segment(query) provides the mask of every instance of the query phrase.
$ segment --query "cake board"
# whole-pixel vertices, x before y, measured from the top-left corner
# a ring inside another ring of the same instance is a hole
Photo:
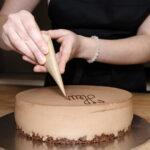
[[[77,145],[73,146],[55,145],[51,145],[37,141],[36,142],[31,140],[27,139],[21,135],[17,133],[16,126],[13,113],[12,113],[0,118],[0,150],[2,149],[7,150],[46,150],[115,150],[130,150],[135,147],[145,142],[149,139],[150,139],[150,123],[147,122],[147,121],[140,117],[135,115],[134,116],[132,124],[131,131],[125,135],[125,136],[108,143],[104,143],[100,145],[99,144],[89,145]]]

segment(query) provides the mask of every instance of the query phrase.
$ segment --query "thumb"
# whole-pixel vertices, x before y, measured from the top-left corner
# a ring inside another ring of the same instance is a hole
[[[61,46],[61,50],[62,49],[60,55],[61,53],[60,57],[59,66],[60,72],[62,75],[65,71],[66,64],[69,60],[71,52],[72,46],[69,44],[63,47],[63,49]]]

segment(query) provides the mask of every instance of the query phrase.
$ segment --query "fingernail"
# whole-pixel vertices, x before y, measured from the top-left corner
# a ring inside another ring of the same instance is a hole
[[[38,63],[43,64],[47,61],[46,60],[45,56],[41,55],[39,55],[39,60],[40,62]]]
[[[64,74],[64,68],[62,66],[60,69],[60,73],[63,74]]]
[[[44,46],[42,46],[42,50],[44,53],[45,54],[49,53],[48,52],[48,48]]]

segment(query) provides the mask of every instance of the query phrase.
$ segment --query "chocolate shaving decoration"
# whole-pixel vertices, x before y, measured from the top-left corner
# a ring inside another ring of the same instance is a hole
[[[125,135],[125,134],[124,130],[118,132],[118,137],[121,137]]]
[[[107,142],[109,139],[109,135],[102,134],[101,138],[99,139],[100,141],[99,140],[100,144],[102,142]]]
[[[60,138],[54,139],[54,138],[50,136],[49,135],[45,141],[43,141],[43,137],[40,137],[38,134],[32,133],[32,136],[31,136],[28,134],[24,133],[24,131],[22,131],[22,129],[17,128],[18,132],[18,134],[23,136],[27,138],[28,139],[35,141],[39,141],[47,143],[49,145],[62,145],[60,146],[67,145],[82,145],[80,146],[85,145],[96,144],[100,144],[106,142],[112,141],[117,138],[123,137],[126,133],[130,131],[131,128],[129,127],[127,131],[121,130],[123,131],[119,131],[117,136],[116,136],[113,134],[111,134],[107,135],[103,134],[99,136],[100,135],[95,135],[93,139],[89,141],[86,136],[81,137],[77,140],[72,140],[65,138]]]
[[[48,137],[46,141],[47,142],[45,143],[54,144],[54,142],[53,137]]]
[[[115,138],[114,134],[110,134],[109,137],[110,142],[111,141],[115,139]]]
[[[37,134],[33,133],[32,136],[32,140],[36,140],[41,141],[41,137]]]

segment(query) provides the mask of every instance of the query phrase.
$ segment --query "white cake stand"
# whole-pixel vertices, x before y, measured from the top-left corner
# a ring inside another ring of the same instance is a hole
[[[104,143],[100,145],[99,144],[84,146],[86,145],[82,145],[76,146],[78,145],[73,146],[55,145],[54,146],[44,143],[37,141],[36,142],[31,140],[27,139],[21,135],[17,133],[16,128],[14,117],[13,113],[0,118],[0,150],[130,150],[135,147],[145,142],[149,139],[150,139],[150,123],[143,119],[138,116],[134,115],[133,123],[132,124],[132,128],[130,132],[128,133],[123,137],[119,139],[117,139],[112,142],[108,143]]]

